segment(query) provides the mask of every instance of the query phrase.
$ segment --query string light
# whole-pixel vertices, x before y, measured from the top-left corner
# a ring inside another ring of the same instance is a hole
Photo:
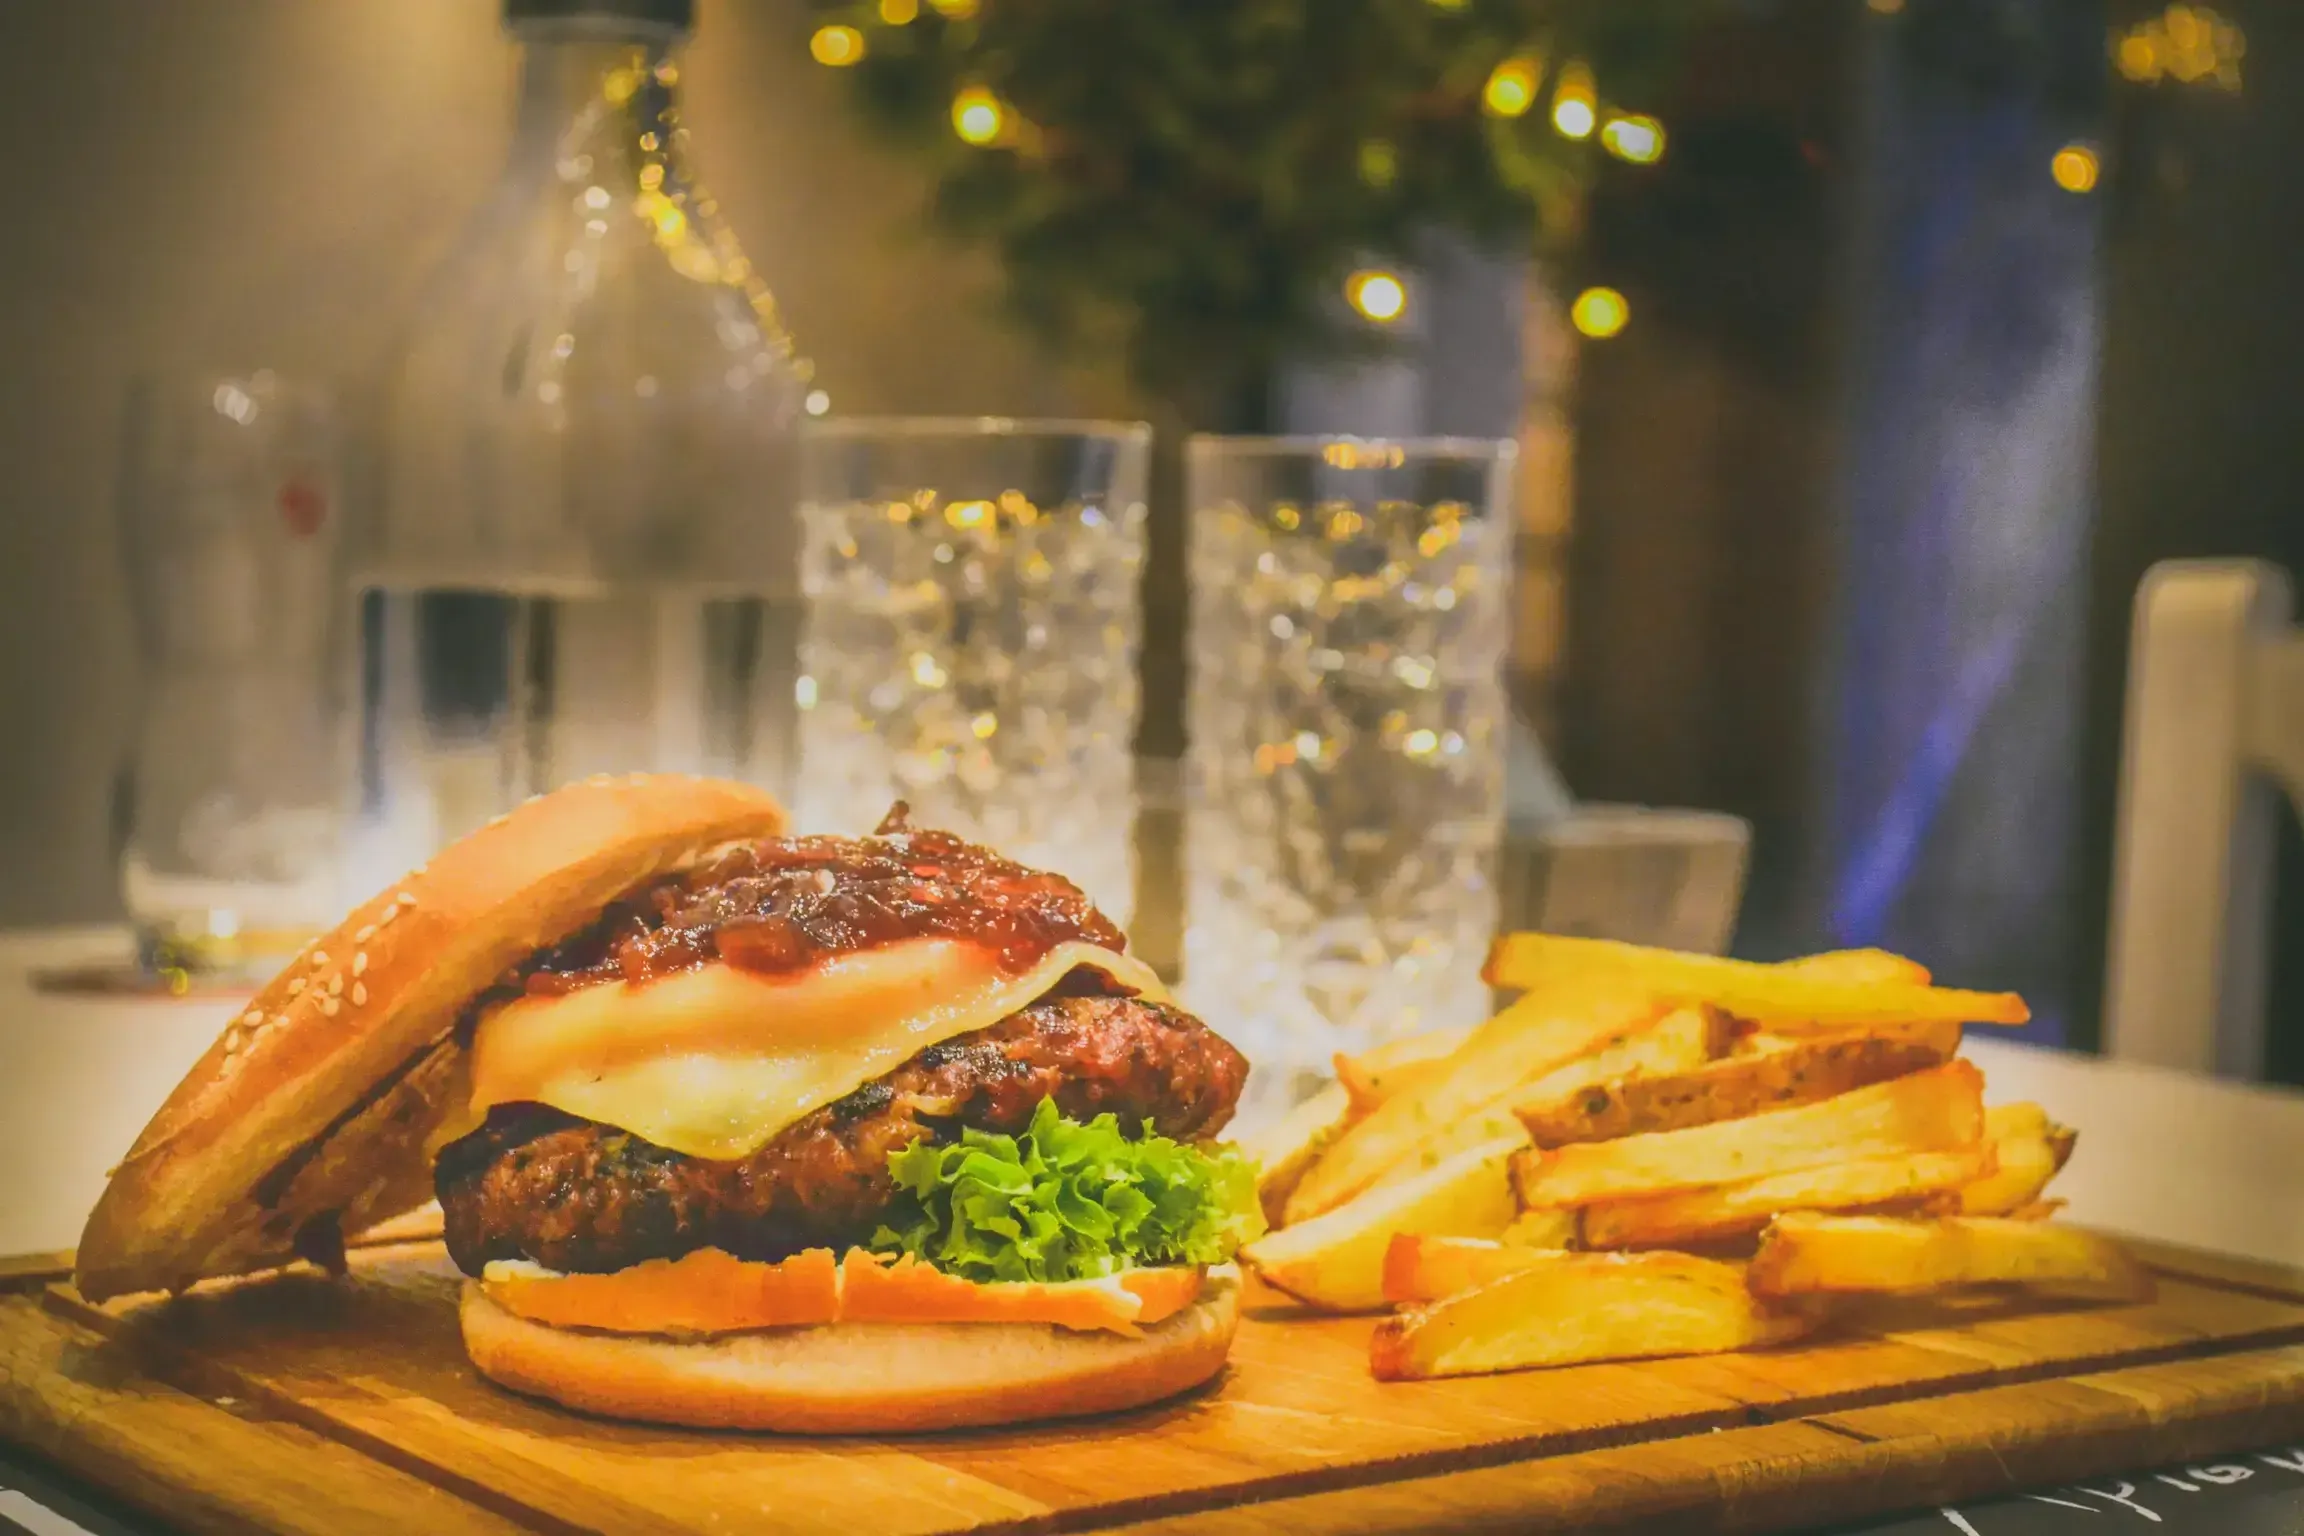
[[[1606,287],[1592,287],[1581,292],[1571,304],[1570,320],[1579,333],[1593,339],[1607,339],[1621,332],[1628,322],[1630,314],[1628,302],[1619,291]]]
[[[951,116],[955,132],[964,142],[979,146],[991,144],[1000,136],[1006,115],[997,97],[989,90],[980,86],[963,89],[954,99]]]
[[[908,24],[917,18],[919,10],[918,0],[879,0],[878,13],[883,23],[893,26],[900,26]]]
[[[1354,272],[1346,282],[1345,291],[1348,302],[1364,318],[1380,324],[1388,324],[1398,320],[1407,308],[1406,286],[1396,274],[1380,270]]]
[[[1556,130],[1564,136],[1573,139],[1582,139],[1590,135],[1597,123],[1596,90],[1591,70],[1580,62],[1571,62],[1562,69],[1555,91],[1551,120]]]
[[[2099,158],[2093,149],[2083,144],[2072,143],[2058,150],[2051,159],[2051,176],[2059,187],[2074,194],[2085,194],[2097,187],[2100,171]]]
[[[842,67],[856,64],[865,56],[866,47],[863,35],[857,28],[845,25],[827,25],[816,30],[810,41],[810,51],[816,62],[829,67]]]
[[[977,0],[930,0],[931,5],[943,17],[953,20],[965,20],[974,17],[977,11]]]
[[[602,78],[602,97],[609,105],[620,106],[628,102],[637,91],[643,76],[639,55],[635,54],[631,61],[620,67],[609,71]]]
[[[1531,56],[1510,57],[1498,64],[1489,77],[1483,92],[1483,109],[1491,115],[1502,118],[1516,118],[1525,114],[1535,102],[1541,71],[1539,62]]]
[[[1372,139],[1363,143],[1360,149],[1358,165],[1360,177],[1369,186],[1380,190],[1392,186],[1397,174],[1397,153],[1392,143],[1379,139]]]
[[[2178,3],[2113,37],[2112,60],[2123,78],[2138,84],[2156,84],[2167,77],[2184,84],[2209,83],[2225,91],[2238,92],[2242,84],[2240,65],[2246,51],[2246,37],[2238,25],[2209,7]]]
[[[830,410],[830,398],[824,390],[817,389],[809,392],[804,399],[804,408],[809,416],[823,416]]]
[[[1642,165],[1653,164],[1662,158],[1666,141],[1663,125],[1654,117],[1641,114],[1611,116],[1601,129],[1601,141],[1609,153],[1627,162]]]

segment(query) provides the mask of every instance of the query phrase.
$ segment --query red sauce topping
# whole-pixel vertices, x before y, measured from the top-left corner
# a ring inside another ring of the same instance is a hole
[[[828,957],[918,937],[951,937],[984,945],[1010,973],[1027,970],[1057,944],[1077,939],[1121,952],[1125,939],[1078,888],[1060,876],[1025,868],[947,833],[912,830],[900,801],[870,838],[806,837],[769,839],[733,849],[709,865],[641,888],[609,906],[594,924],[534,957],[523,984],[527,993],[551,995],[606,981],[638,981],[720,960],[747,970],[770,974],[799,970]]]

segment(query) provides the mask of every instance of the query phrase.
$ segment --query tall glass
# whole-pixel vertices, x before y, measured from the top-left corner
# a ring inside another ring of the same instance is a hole
[[[807,830],[868,832],[899,797],[910,803],[915,822],[980,839],[1018,861],[1067,874],[1118,922],[1128,920],[1135,888],[1133,761],[1149,428],[1141,424],[992,420],[834,419],[803,428],[801,520],[803,596],[797,820]]]
[[[361,802],[352,858],[360,880],[378,885],[531,794],[602,772],[694,772],[789,788],[798,606],[792,512],[795,427],[808,401],[806,372],[768,288],[735,242],[719,202],[700,181],[683,109],[680,56],[694,7],[675,0],[506,0],[502,13],[521,58],[511,137],[493,186],[427,282],[383,372],[378,512],[357,564]]]
[[[148,971],[227,973],[264,971],[330,920],[337,905],[342,801],[347,773],[340,684],[344,610],[341,595],[342,516],[333,414],[325,395],[262,370],[247,374],[139,379],[127,395],[119,486],[120,532],[141,670],[137,719],[122,782],[122,892]]]
[[[1495,868],[1503,828],[1512,444],[1505,441],[1197,438],[1188,446],[1192,597],[1183,986],[1193,1007],[1242,1046],[1257,1066],[1244,1118],[1277,1112],[1327,1075],[1330,1056],[1411,1032],[1480,1020],[1490,1009],[1479,968],[1496,923]]]

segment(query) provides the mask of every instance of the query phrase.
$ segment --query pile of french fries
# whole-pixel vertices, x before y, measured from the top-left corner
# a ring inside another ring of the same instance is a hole
[[[2022,1284],[2127,1300],[2150,1295],[2149,1276],[2113,1243],[2047,1219],[2061,1203],[2043,1197],[2076,1140],[2034,1103],[1985,1106],[1981,1071],[1958,1055],[1963,1024],[2026,1022],[2021,998],[1938,987],[1918,963],[1877,950],[1843,951],[1770,965],[1541,934],[1513,934],[1494,947],[1485,976],[1519,999],[1479,1027],[1421,1035],[1336,1061],[1337,1080],[1253,1143],[1270,1232],[1242,1252],[1260,1278],[1315,1310],[1392,1313],[1375,1328],[1370,1359],[1377,1377],[1407,1379],[1762,1347],[1804,1337],[1830,1320],[1832,1298]]]

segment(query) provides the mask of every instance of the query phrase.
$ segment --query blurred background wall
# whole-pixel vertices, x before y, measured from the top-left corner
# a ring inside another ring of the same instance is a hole
[[[74,5],[0,5],[0,133],[20,170],[18,201],[0,231],[0,643],[0,925],[92,919],[118,910],[109,830],[112,777],[128,724],[132,673],[111,513],[121,390],[138,368],[271,366],[294,374],[354,374],[391,336],[414,282],[489,186],[508,134],[515,55],[498,28],[496,0],[78,0]],[[920,187],[849,128],[832,79],[809,63],[787,0],[702,0],[697,39],[686,57],[688,97],[709,183],[721,192],[745,248],[776,290],[840,411],[1129,414],[1111,372],[1054,368],[994,317],[985,261],[936,242],[917,217]]]

